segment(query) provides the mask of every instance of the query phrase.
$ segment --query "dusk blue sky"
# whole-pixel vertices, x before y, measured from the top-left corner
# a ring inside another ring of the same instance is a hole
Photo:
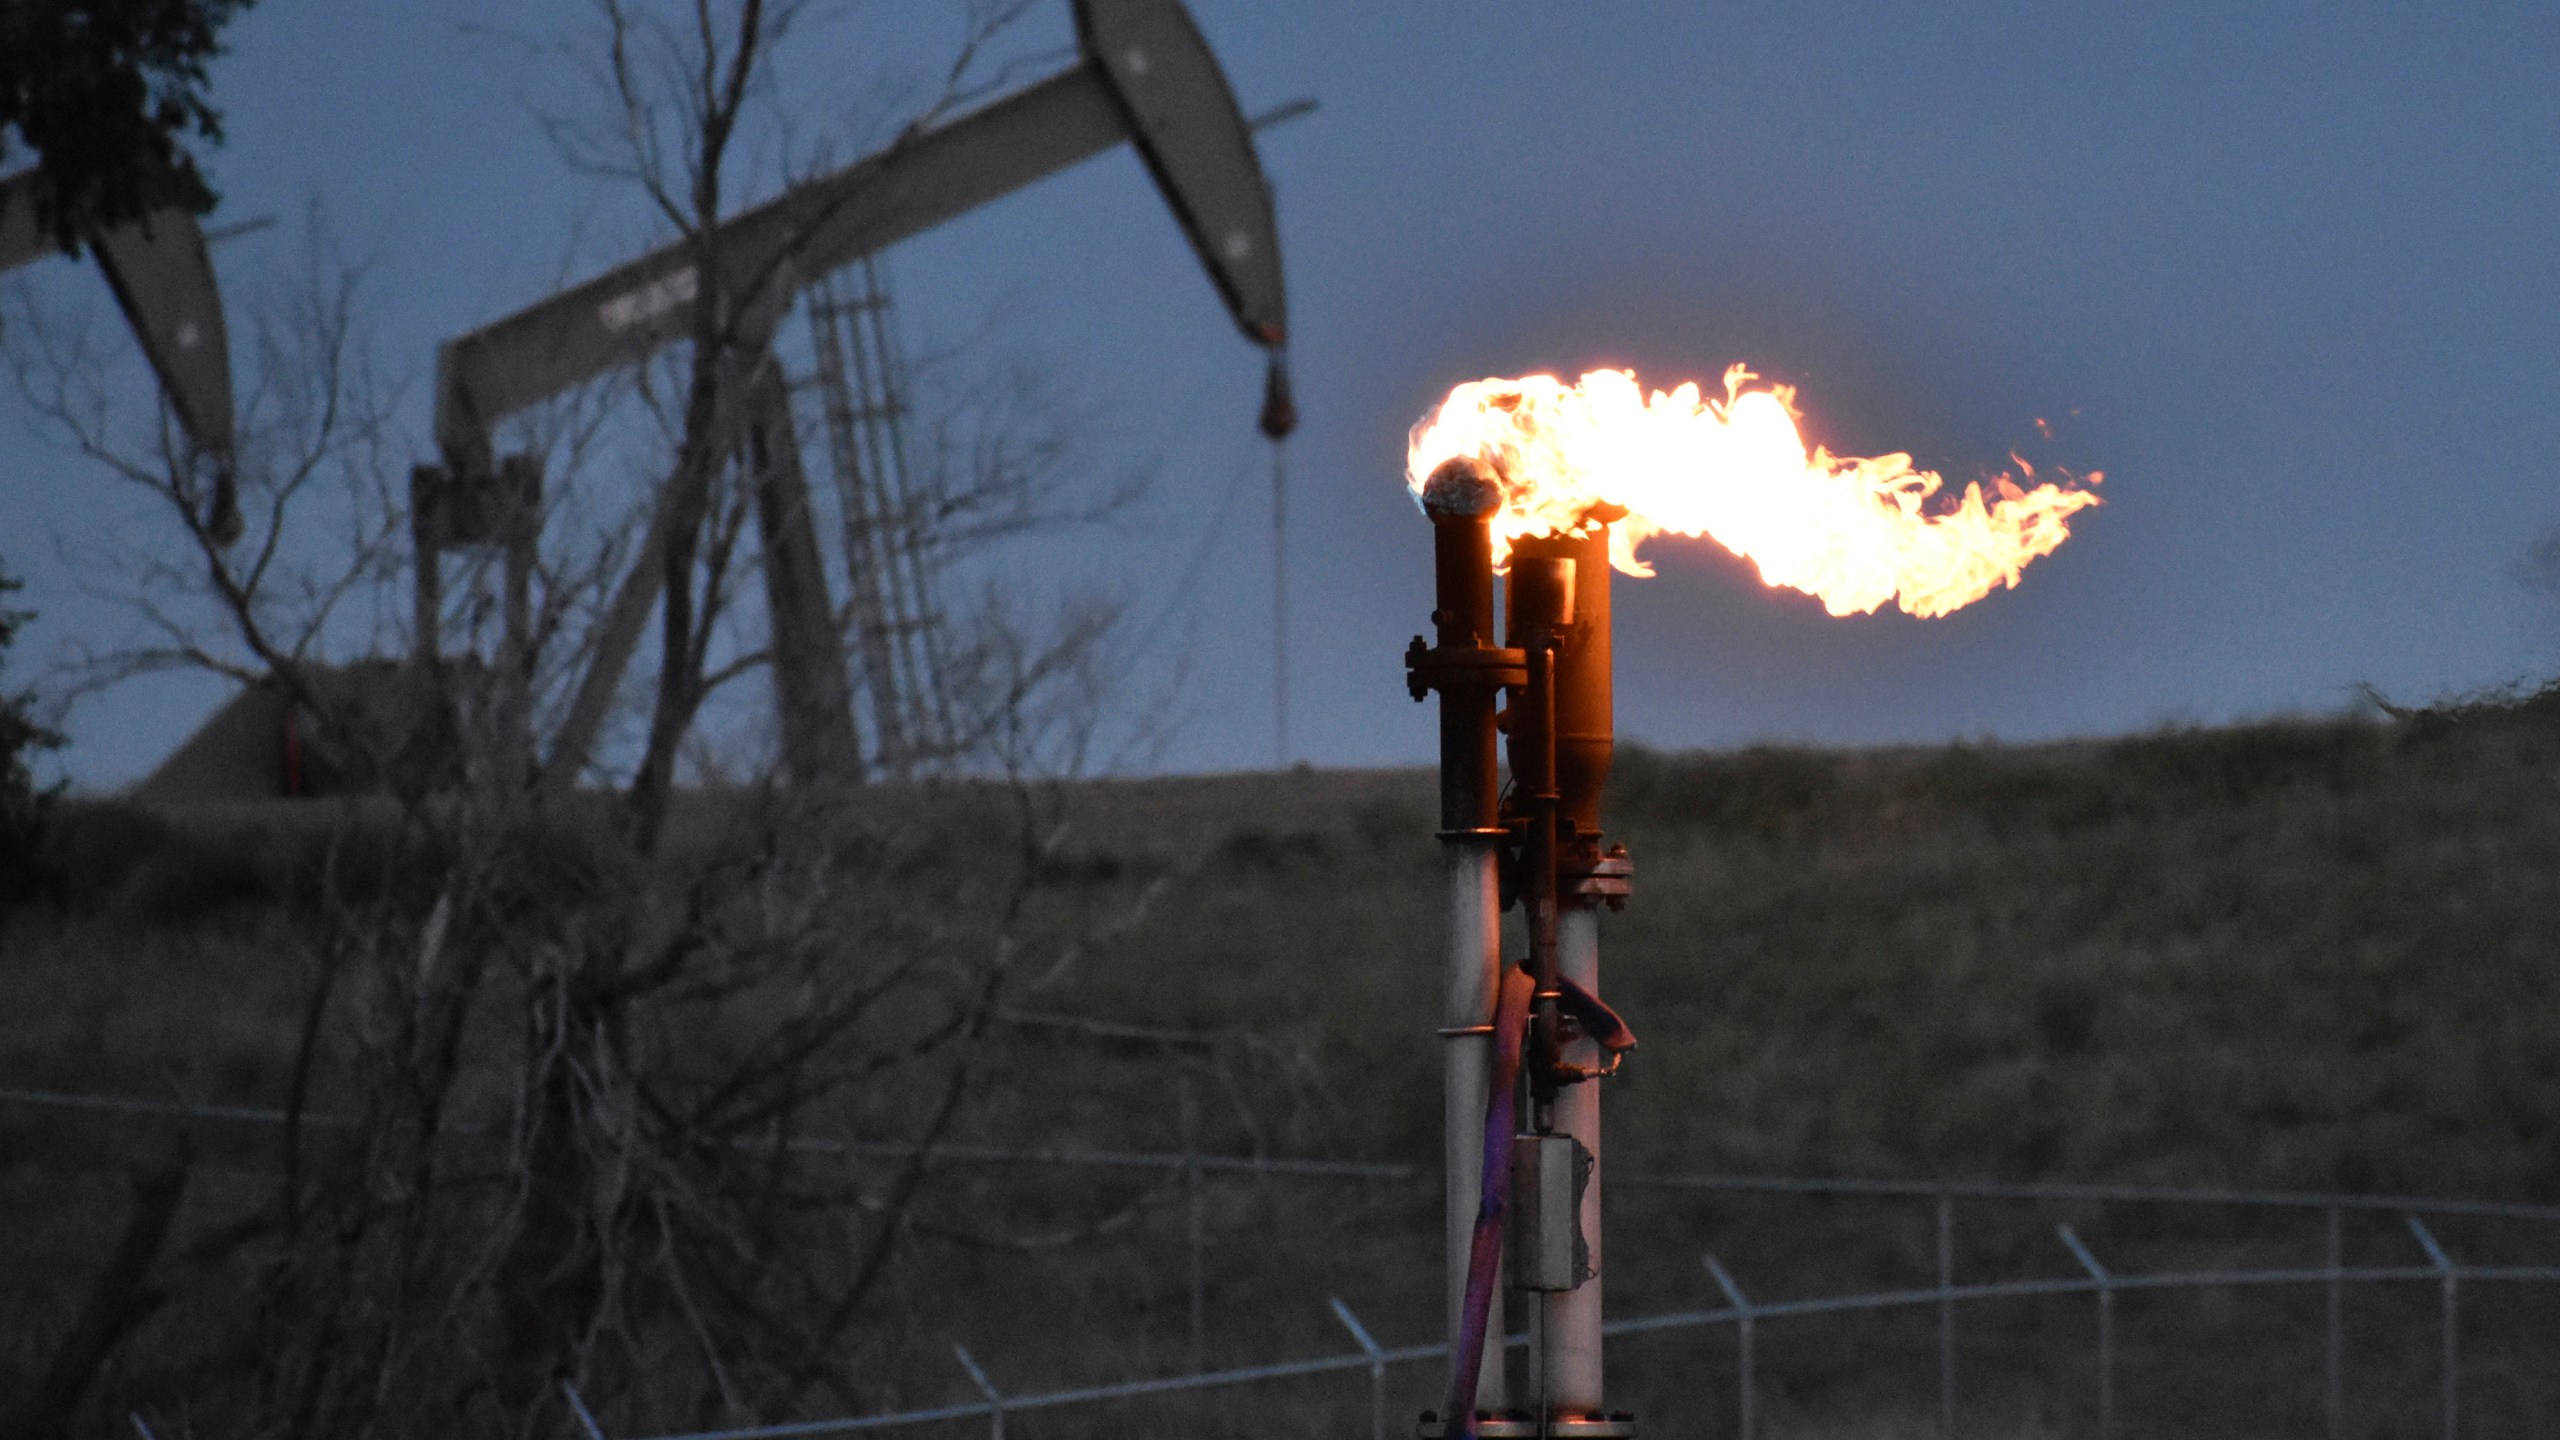
[[[1428,534],[1400,484],[1406,428],[1455,381],[1621,364],[1664,386],[1742,361],[1797,387],[1810,432],[1841,452],[1906,450],[1960,482],[2027,456],[2106,472],[2105,501],[2021,585],[1947,619],[1832,618],[1700,542],[1657,542],[1658,578],[1618,588],[1621,733],[1660,746],[2031,739],[2343,707],[2362,683],[2415,700],[2549,674],[2560,657],[2560,612],[2515,576],[2530,540],[2560,514],[2547,463],[2560,441],[2560,10],[2547,5],[2199,4],[2185,6],[1197,3],[1192,7],[1249,111],[1310,95],[1321,112],[1263,137],[1282,217],[1302,429],[1290,446],[1294,755],[1322,765],[1423,762],[1433,721],[1403,696],[1399,652],[1429,610]],[[1153,462],[1152,498],[1114,528],[1051,535],[1008,563],[1038,586],[1104,585],[1132,605],[1130,702],[1156,710],[1175,670],[1174,739],[1131,763],[1194,771],[1271,761],[1267,457],[1250,432],[1262,378],[1135,158],[1121,150],[893,251],[895,290],[921,345],[997,324],[993,358],[1030,357],[1085,405],[1105,468]],[[243,298],[295,264],[299,217],[317,200],[347,248],[369,257],[381,357],[411,379],[403,416],[423,460],[432,347],[660,237],[629,195],[561,164],[524,103],[547,89],[542,61],[476,27],[573,37],[585,7],[260,3],[212,72],[231,138],[209,161],[228,219],[275,213],[287,223],[222,247],[217,264]],[[14,397],[0,399],[0,551],[43,616],[9,682],[41,681],[44,649],[120,623],[59,556],[133,510],[74,461],[44,450]],[[901,0],[811,25],[775,96],[800,138],[882,134],[878,77],[920,73],[950,30],[943,6]],[[63,764],[78,785],[107,789],[148,770],[222,693],[195,680],[142,682],[78,709]],[[60,261],[24,273],[41,305],[107,310],[95,273]],[[1067,0],[1054,0],[1016,43],[1026,55],[1068,43]]]

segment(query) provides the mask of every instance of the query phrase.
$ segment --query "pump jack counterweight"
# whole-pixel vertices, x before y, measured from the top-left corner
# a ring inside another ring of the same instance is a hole
[[[205,238],[195,215],[177,205],[161,205],[134,221],[82,234],[157,379],[162,394],[191,448],[191,457],[210,470],[210,491],[197,518],[209,539],[227,547],[243,529],[236,498],[234,400],[224,313]],[[37,214],[44,179],[32,168],[0,179],[0,273],[59,253]]]

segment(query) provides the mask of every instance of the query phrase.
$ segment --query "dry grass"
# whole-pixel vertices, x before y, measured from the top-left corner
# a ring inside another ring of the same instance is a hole
[[[2560,725],[2540,701],[2381,722],[2293,722],[2045,747],[1623,756],[1611,807],[1639,862],[1637,903],[1608,924],[1607,986],[1645,1040],[1611,1109],[1611,1164],[1622,1169],[2064,1178],[2560,1199],[2560,968]],[[1075,827],[1050,879],[1055,904],[1114,905],[1154,884],[1162,897],[1137,930],[1078,959],[1026,1006],[1209,1034],[1198,1048],[1022,1030],[986,1082],[972,1139],[1171,1147],[1188,1082],[1209,1148],[1430,1161],[1437,1147],[1431,780],[1417,771],[1246,776],[1089,785],[1067,796]],[[23,914],[0,933],[0,1074],[6,1081],[255,1101],[274,1094],[303,978],[278,960],[314,825],[273,811],[149,821],[101,808],[70,819],[83,884],[70,914]],[[946,1347],[964,1340],[1012,1391],[1180,1369],[1184,1351],[1183,1195],[1160,1176],[951,1168],[903,1271],[883,1403],[934,1403],[968,1394]],[[1212,1364],[1348,1349],[1323,1301],[1340,1294],[1391,1344],[1434,1329],[1433,1186],[1220,1181],[1208,1193]],[[1886,1203],[1684,1199],[1627,1191],[1613,1202],[1610,1285],[1622,1314],[1709,1304],[1696,1256],[1710,1246],[1764,1298],[1926,1281],[1926,1213]],[[2124,1306],[2122,1404],[2144,1434],[2316,1433],[2317,1307],[2312,1297],[2159,1296]],[[1765,1434],[1844,1437],[1923,1433],[1935,1367],[1927,1315],[1773,1325],[1763,1336]],[[4,1330],[39,1322],[78,1278],[85,1164],[139,1134],[0,1111]],[[2313,1230],[2285,1220],[1988,1206],[1967,1210],[1964,1274],[2069,1273],[2050,1224],[2068,1217],[2123,1269],[2207,1255],[2310,1259]],[[2077,1433],[2088,1427],[2088,1306],[2076,1299],[1967,1317],[1967,1432],[1994,1437]],[[1357,1432],[1367,1420],[1357,1375],[1187,1402],[1016,1417],[1022,1435],[1084,1435],[1174,1424],[1207,1434]],[[2466,1434],[2535,1434],[2560,1414],[2560,1385],[2532,1361],[2560,1339],[2560,1309],[2507,1292],[2473,1302]],[[1657,1437],[1729,1434],[1731,1338],[1690,1330],[1621,1345],[1612,1368]],[[2357,1428],[2409,1429],[2432,1412],[2430,1295],[2354,1299]],[[2447,1237],[2478,1259],[2553,1258],[2549,1236],[2473,1225]],[[1415,1366],[1394,1375],[1395,1413],[1425,1406],[1435,1380]],[[2368,1259],[2405,1260],[2381,1223],[2351,1237]],[[881,805],[993,803],[941,790],[879,797]]]

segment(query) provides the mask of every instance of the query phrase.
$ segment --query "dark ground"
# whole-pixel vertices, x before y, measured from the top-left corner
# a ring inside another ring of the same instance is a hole
[[[2053,746],[1621,756],[1610,811],[1638,863],[1638,899],[1605,927],[1607,989],[1644,1040],[1610,1106],[1610,1164],[1622,1171],[2094,1180],[2560,1201],[2560,981],[2560,706],[2535,702],[2382,721],[2301,721]],[[1022,1008],[1201,1035],[1199,1043],[1042,1024],[1011,1025],[969,1127],[972,1141],[1179,1148],[1187,1090],[1205,1150],[1435,1163],[1438,1120],[1431,778],[1419,772],[1296,773],[1078,786],[1053,884],[1112,903],[1162,885],[1138,927],[1076,959]],[[70,891],[0,927],[0,1085],[273,1105],[301,1010],[294,872],[312,823],[283,807],[155,816],[98,803],[68,808],[53,841]],[[948,1352],[960,1340],[1014,1393],[1180,1371],[1188,1362],[1184,1190],[1161,1174],[954,1165],[942,1170],[882,1323],[905,1342],[883,1378],[884,1405],[947,1403],[972,1394]],[[1351,1349],[1325,1300],[1340,1295],[1388,1345],[1422,1342],[1437,1329],[1436,1182],[1220,1178],[1206,1188],[1208,1364],[1247,1364]],[[1749,1198],[1624,1189],[1612,1195],[1608,1284],[1617,1315],[1715,1304],[1699,1256],[1712,1248],[1758,1300],[1929,1284],[1930,1209],[1907,1200]],[[2122,1302],[2119,1407],[2128,1434],[2319,1434],[2320,1299],[2305,1292],[2176,1291]],[[163,1124],[0,1104],[0,1389],[23,1377],[112,1243],[125,1193],[116,1165],[162,1141]],[[2120,1270],[2317,1262],[2317,1216],[1981,1202],[1963,1207],[1960,1279],[2075,1273],[2051,1227],[2067,1219]],[[1925,1312],[1774,1323],[1761,1335],[1765,1434],[1915,1434],[1935,1405],[1934,1317]],[[2056,1435],[2090,1430],[2090,1302],[2077,1296],[1968,1310],[1962,1359],[1968,1435]],[[2465,1293],[2465,1434],[2536,1436],[2560,1426],[2560,1297],[2516,1284]],[[1009,1435],[1366,1433],[1365,1378],[1355,1373],[1175,1399],[1013,1416]],[[2431,1286],[2349,1293],[2351,1434],[2433,1433],[2437,1344]],[[1616,1344],[1612,1387],[1663,1439],[1731,1433],[1731,1335],[1690,1329]],[[274,1159],[253,1126],[204,1125],[187,1226],[214,1223],[225,1183],[251,1190]],[[2560,1229],[2472,1222],[2438,1227],[2465,1261],[2560,1261]],[[2388,1215],[2350,1228],[2351,1262],[2413,1264],[2407,1233]],[[1431,1401],[1437,1375],[1416,1365],[1392,1373],[1393,1428]]]

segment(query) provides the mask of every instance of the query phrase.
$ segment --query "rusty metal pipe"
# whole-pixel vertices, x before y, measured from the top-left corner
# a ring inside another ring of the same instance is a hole
[[[1551,759],[1547,857],[1524,861],[1523,890],[1540,883],[1547,888],[1552,972],[1540,971],[1540,991],[1553,990],[1559,977],[1599,994],[1598,898],[1579,885],[1564,895],[1567,879],[1586,879],[1601,862],[1601,801],[1613,757],[1613,667],[1607,530],[1596,525],[1588,535],[1525,537],[1513,543],[1512,564],[1515,635],[1545,619],[1554,649],[1548,694],[1536,711],[1547,732],[1542,748]],[[1541,1104],[1541,1129],[1573,1138],[1589,1156],[1591,1167],[1576,1219],[1587,1249],[1590,1276],[1574,1289],[1541,1293],[1537,1372],[1548,1425],[1594,1422],[1605,1416],[1602,1333],[1603,1305],[1601,1198],[1603,1170],[1599,1083],[1555,1084],[1551,1078]],[[1535,1056],[1551,1057],[1570,1074],[1594,1074],[1603,1060],[1599,1045],[1579,1033],[1558,1037]],[[1555,568],[1571,575],[1563,606],[1542,599],[1543,575]],[[1514,717],[1514,778],[1521,774],[1520,730]],[[1549,614],[1523,613],[1542,604]]]
[[[1514,555],[1507,578],[1505,614],[1510,644],[1524,652],[1526,680],[1509,712],[1509,755],[1516,812],[1525,828],[1517,889],[1529,931],[1530,967],[1537,986],[1532,1016],[1530,1076],[1535,1131],[1549,1131],[1561,1052],[1557,957],[1559,800],[1555,739],[1557,651],[1574,620],[1577,565],[1571,558]]]
[[[1444,1144],[1447,1333],[1454,1352],[1461,1343],[1472,1239],[1480,1200],[1493,1042],[1492,1027],[1500,969],[1500,828],[1495,703],[1501,672],[1499,665],[1453,663],[1459,656],[1479,661],[1492,654],[1495,625],[1490,520],[1501,496],[1495,481],[1469,461],[1445,466],[1427,481],[1421,500],[1435,530],[1435,651],[1416,650],[1415,699],[1436,688],[1440,698],[1441,780],[1440,838],[1443,852],[1446,945],[1443,970]],[[1506,1400],[1504,1348],[1484,1346],[1474,1399],[1479,1409],[1501,1410]],[[1498,1279],[1491,1294],[1490,1334],[1504,1334],[1502,1287]]]
[[[1446,463],[1427,480],[1421,502],[1434,527],[1435,607],[1432,615],[1441,656],[1483,653],[1494,644],[1495,624],[1490,522],[1501,496],[1497,483],[1470,459]],[[1480,834],[1499,831],[1494,702],[1499,677],[1489,669],[1474,673],[1445,670],[1435,684],[1441,693],[1441,832]]]
[[[1586,536],[1526,536],[1512,542],[1512,565],[1516,576],[1526,561],[1571,561],[1574,570],[1571,611],[1559,629],[1555,687],[1555,763],[1560,815],[1574,838],[1587,841],[1599,835],[1602,794],[1613,762],[1614,738],[1609,532],[1604,526],[1593,526]]]
[[[1605,1173],[1600,1122],[1601,1083],[1587,1082],[1562,1087],[1552,1107],[1554,1132],[1574,1138],[1588,1154],[1591,1166],[1577,1219],[1587,1250],[1590,1276],[1574,1289],[1541,1294],[1540,1364],[1549,1412],[1560,1417],[1595,1417],[1603,1414],[1603,1261],[1601,1197]],[[1597,906],[1568,902],[1559,919],[1559,972],[1594,995],[1599,991],[1599,934]],[[1595,1069],[1603,1058],[1597,1043],[1578,1035],[1564,1046],[1565,1063]]]

